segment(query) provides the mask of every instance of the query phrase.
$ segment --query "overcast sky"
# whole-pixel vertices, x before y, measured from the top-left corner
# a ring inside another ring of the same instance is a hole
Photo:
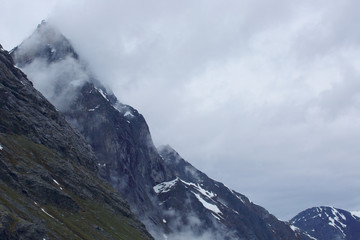
[[[134,0],[130,1],[116,0],[97,1],[93,0],[33,0],[1,0],[0,41],[4,48],[9,50],[28,37],[42,19],[47,19],[58,27],[72,42],[79,53],[89,64],[100,80],[115,93],[121,101],[137,108],[146,118],[156,145],[170,144],[188,161],[211,177],[248,196],[252,201],[263,206],[282,220],[287,220],[306,208],[321,205],[330,205],[349,210],[360,210],[360,30],[360,2],[356,0],[305,0],[301,1],[283,0],[205,0],[159,1]]]

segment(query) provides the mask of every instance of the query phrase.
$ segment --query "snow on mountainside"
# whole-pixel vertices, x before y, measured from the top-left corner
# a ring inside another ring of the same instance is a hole
[[[300,213],[292,219],[291,219],[290,223],[308,234],[313,237],[319,240],[356,240],[360,239],[360,218],[354,214],[344,210],[339,209],[332,207],[315,207],[306,210]]]
[[[91,146],[97,158],[98,173],[125,197],[134,212],[143,222],[156,239],[176,239],[180,236],[186,236],[191,239],[201,238],[214,240],[233,239],[263,239],[272,240],[285,239],[289,240],[306,239],[293,232],[289,225],[277,219],[262,207],[256,205],[243,195],[228,188],[223,184],[213,180],[187,162],[169,146],[154,148],[149,129],[144,118],[136,109],[117,101],[116,97],[103,87],[83,64],[68,40],[46,23],[41,23],[35,33],[12,51],[14,59],[34,81],[36,86],[42,87],[43,94],[48,97],[66,118],[69,123],[81,133]],[[33,39],[37,39],[38,44],[34,44]],[[41,81],[36,82],[39,77]]]
[[[167,166],[174,171],[176,178],[170,181],[163,182],[153,187],[160,201],[159,205],[167,212],[172,211],[164,217],[168,222],[174,224],[177,229],[186,224],[187,220],[186,216],[196,216],[200,219],[196,222],[198,229],[210,231],[215,229],[219,229],[223,232],[217,239],[250,239],[254,236],[258,239],[296,239],[296,236],[289,226],[278,220],[263,208],[254,204],[246,197],[228,188],[223,184],[213,180],[186,161],[173,149],[169,146],[162,146],[157,149],[164,160]]]
[[[201,202],[204,207],[209,210],[216,214],[215,218],[219,220],[219,217],[220,219],[222,213],[217,206],[215,201],[211,200],[217,195],[210,191],[208,191],[204,189],[198,184],[197,184],[186,182],[177,177],[175,180],[161,183],[153,187],[154,191],[158,194],[166,193],[167,192],[171,191],[171,188],[175,186],[176,184],[180,182],[185,185],[186,185],[188,189],[191,188],[191,193],[195,195],[197,199]]]
[[[351,211],[351,214],[355,216],[360,218],[360,211]]]

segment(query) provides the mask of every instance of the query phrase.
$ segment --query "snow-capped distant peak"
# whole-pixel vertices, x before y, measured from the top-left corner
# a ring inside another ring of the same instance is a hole
[[[360,219],[355,215],[360,213],[358,212],[350,212],[332,207],[315,207],[306,210],[300,213],[291,220],[291,224],[299,228],[304,232],[309,234],[315,237],[319,240],[337,239],[341,240],[352,239],[360,239],[360,233],[356,229],[360,229]]]

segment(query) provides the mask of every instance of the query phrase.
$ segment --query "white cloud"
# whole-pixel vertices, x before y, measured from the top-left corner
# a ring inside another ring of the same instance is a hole
[[[23,68],[23,70],[27,75],[30,80],[34,83],[34,87],[40,91],[46,98],[60,110],[66,109],[73,100],[80,88],[85,82],[89,81],[89,76],[82,65],[78,63],[73,57],[68,57],[58,62],[49,64],[43,59],[33,61],[32,63]]]

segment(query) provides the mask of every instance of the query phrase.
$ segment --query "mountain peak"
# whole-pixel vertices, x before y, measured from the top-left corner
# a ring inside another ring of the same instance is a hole
[[[319,240],[336,240],[340,239],[347,240],[359,239],[360,235],[360,219],[353,214],[347,211],[333,207],[329,206],[321,206],[307,209],[301,212],[292,219],[290,221],[291,224],[300,229],[304,231],[313,237]]]
[[[60,32],[55,26],[43,20],[37,27],[30,37],[24,40],[20,45],[16,47],[10,52],[15,61],[20,68],[28,64],[30,64],[33,60],[38,58],[46,60],[49,63],[58,61],[63,59],[69,56],[75,59],[78,59],[78,55],[73,48],[69,40],[63,35]]]

